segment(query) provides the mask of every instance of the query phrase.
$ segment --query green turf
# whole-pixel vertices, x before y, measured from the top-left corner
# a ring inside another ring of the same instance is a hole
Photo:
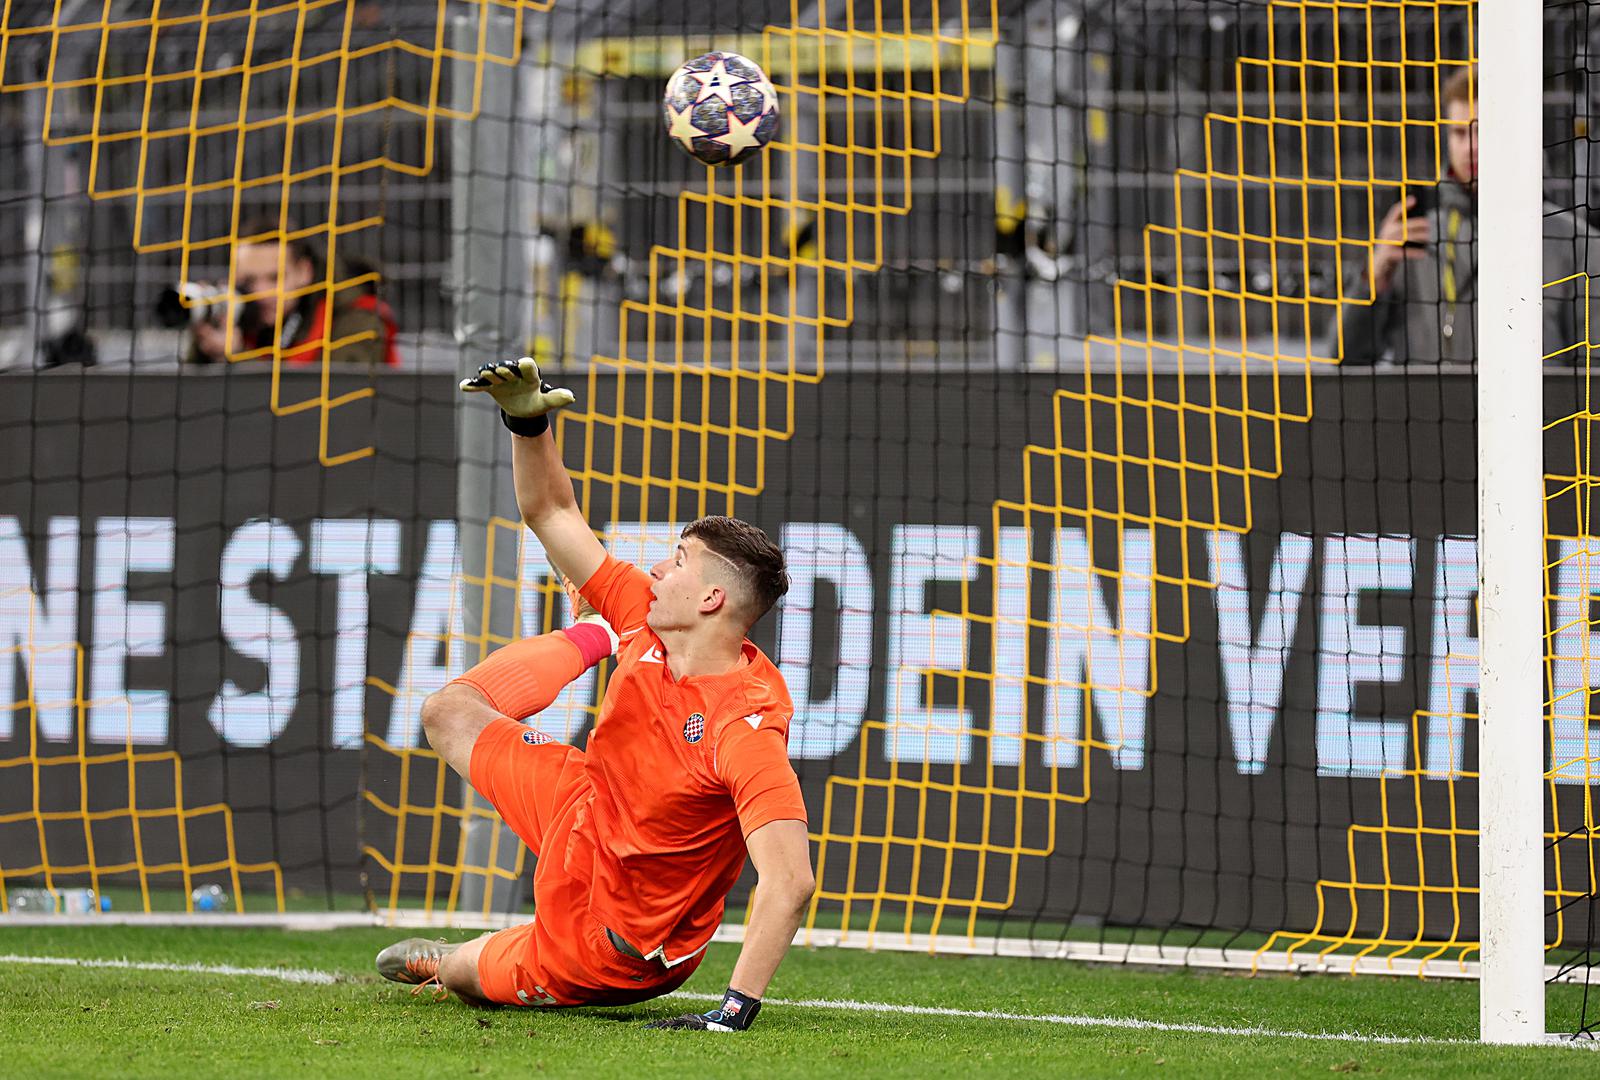
[[[1056,1075],[1060,1076],[1381,1073],[1385,1075],[1596,1076],[1600,1057],[1570,1049],[1320,1043],[1273,1038],[1068,1027],[1035,1022],[860,1014],[812,1007],[771,1005],[751,1032],[738,1036],[643,1031],[642,1021],[705,1005],[667,1000],[621,1010],[489,1011],[420,999],[370,973],[372,953],[401,934],[369,930],[299,933],[265,930],[107,927],[0,928],[0,953],[315,968],[349,976],[333,986],[300,985],[261,977],[15,966],[0,1020],[8,1076],[295,1077],[582,1075],[586,1077],[849,1076]],[[1169,1022],[1471,1039],[1476,1031],[1476,985],[1461,981],[1330,977],[1257,977],[1191,972],[1151,972],[1060,963],[819,950],[791,953],[768,998],[857,1000],[1018,1012],[1140,1018]],[[717,945],[686,990],[715,994],[724,986],[736,949]],[[1575,987],[1551,990],[1551,1017],[1576,1016]]]

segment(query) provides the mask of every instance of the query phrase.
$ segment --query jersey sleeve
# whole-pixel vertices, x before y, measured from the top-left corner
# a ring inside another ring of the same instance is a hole
[[[620,636],[644,624],[653,597],[649,575],[637,567],[607,554],[601,565],[580,589],[582,595],[612,627]]]
[[[750,727],[744,719],[734,719],[727,722],[718,738],[716,770],[733,798],[743,835],[747,836],[764,825],[777,820],[808,821],[799,781],[789,762],[784,734],[778,725]]]

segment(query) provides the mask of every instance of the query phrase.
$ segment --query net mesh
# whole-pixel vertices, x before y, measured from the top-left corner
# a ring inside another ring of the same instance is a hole
[[[7,4],[0,28],[0,92],[41,92],[41,141],[47,147],[80,147],[81,188],[92,199],[131,199],[133,252],[169,256],[179,279],[188,282],[226,258],[225,283],[239,281],[233,254],[243,242],[311,241],[325,256],[313,279],[283,292],[287,300],[324,296],[328,302],[378,281],[377,270],[341,258],[341,246],[361,248],[383,219],[383,200],[345,194],[376,172],[423,178],[436,170],[436,120],[469,121],[478,114],[476,98],[449,103],[439,93],[451,66],[519,63],[524,15],[551,7],[541,0],[470,0],[442,3],[432,20],[385,19],[372,6],[337,0],[278,4]],[[261,343],[229,342],[227,361],[271,360],[273,377],[271,408],[277,416],[313,409],[321,420],[319,456],[329,467],[368,456],[371,445],[329,449],[333,412],[372,396],[371,387],[294,398],[279,382],[284,365],[296,358],[280,338]],[[343,349],[374,336],[370,329],[354,335],[325,334],[305,360],[325,364]],[[260,298],[263,290],[231,288],[225,291],[225,323],[238,321],[240,306]],[[421,139],[400,142],[389,137],[394,112],[416,118]],[[455,48],[442,31],[453,17],[470,19],[478,31],[454,38],[474,47]],[[498,8],[513,15],[511,33],[491,41],[488,13]]]
[[[489,280],[495,349],[530,351],[579,393],[556,425],[585,515],[618,554],[650,562],[694,516],[733,513],[764,524],[789,552],[797,588],[758,634],[796,692],[791,748],[808,797],[820,887],[810,930],[953,947],[996,933],[1047,945],[1084,939],[1458,969],[1476,953],[1476,558],[1470,364],[1476,206],[1447,204],[1453,141],[1472,126],[1445,99],[1476,53],[1470,0],[1327,0],[754,5],[726,25],[691,6],[490,2],[90,5],[8,4],[0,21],[0,123],[33,185],[0,203],[0,226],[20,242],[0,288],[18,404],[0,418],[12,468],[0,481],[0,655],[10,665],[0,787],[0,897],[19,882],[132,888],[136,909],[217,880],[240,908],[359,907],[481,917],[525,908],[528,854],[425,748],[419,710],[428,693],[502,643],[561,624],[562,592],[516,519],[456,504],[476,412],[456,412],[451,383],[483,329],[464,316],[473,280]],[[1549,945],[1565,979],[1592,967],[1596,766],[1590,722],[1588,2],[1547,5],[1549,191],[1548,396]],[[321,257],[286,305],[379,294],[398,314],[398,372],[348,363],[381,326],[227,347],[220,374],[184,364],[186,332],[151,331],[144,312],[153,282],[230,282],[187,306],[232,326],[265,292],[242,285],[239,247],[308,240]],[[777,142],[741,169],[715,172],[673,155],[656,110],[662,79],[685,58],[714,47],[746,53],[770,74],[785,118]],[[581,741],[605,686],[604,664],[537,722],[555,736]],[[515,204],[491,274],[460,247],[486,231],[474,203]],[[1405,199],[1435,234],[1426,258],[1381,235]],[[454,137],[475,122],[510,143],[500,166]],[[106,371],[50,374],[90,340]],[[1372,288],[1398,256],[1397,292]]]
[[[1600,269],[1588,209],[1592,204],[1590,134],[1594,105],[1593,52],[1597,22],[1593,3],[1564,3],[1547,6],[1546,97],[1556,105],[1545,118],[1546,163],[1545,244],[1546,362],[1563,365],[1563,386],[1554,394],[1547,385],[1545,517],[1546,659],[1550,819],[1546,835],[1549,912],[1547,931],[1559,977],[1578,977],[1585,987],[1581,1002],[1574,1011],[1554,1013],[1558,1028],[1594,1036],[1600,1028],[1600,1012],[1588,994],[1596,969],[1596,906],[1600,901],[1600,878],[1597,874],[1597,783],[1600,779],[1600,739],[1591,730],[1596,708],[1588,691],[1594,644],[1593,538],[1597,527],[1590,510],[1593,484],[1591,370],[1597,336],[1593,298],[1595,275]],[[1550,311],[1571,313],[1556,334],[1549,329]]]

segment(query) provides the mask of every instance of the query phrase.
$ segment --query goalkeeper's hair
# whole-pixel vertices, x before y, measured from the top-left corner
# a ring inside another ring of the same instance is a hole
[[[783,552],[761,529],[744,521],[724,516],[709,516],[698,519],[684,528],[682,537],[697,539],[733,568],[742,596],[737,598],[739,607],[752,625],[768,612],[788,590],[790,583]]]

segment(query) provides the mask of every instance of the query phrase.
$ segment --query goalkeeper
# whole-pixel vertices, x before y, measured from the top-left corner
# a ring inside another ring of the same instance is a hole
[[[409,938],[378,954],[379,971],[394,981],[441,987],[473,1002],[549,1006],[628,1004],[660,996],[683,984],[701,960],[748,853],[759,878],[743,947],[719,1008],[655,1023],[650,1026],[735,1031],[747,1028],[801,921],[814,889],[804,803],[786,752],[791,701],[779,670],[745,635],[788,588],[783,555],[760,529],[728,517],[705,517],[686,526],[671,555],[645,573],[608,555],[581,514],[546,415],[573,400],[571,392],[542,384],[533,360],[486,366],[461,389],[492,394],[514,439],[513,470],[519,510],[550,556],[602,618],[583,618],[567,629],[508,645],[426,700],[421,715],[431,746],[484,797],[537,856],[534,921],[457,945]],[[565,685],[613,651],[618,659],[585,751],[555,741],[519,721],[547,707]]]

